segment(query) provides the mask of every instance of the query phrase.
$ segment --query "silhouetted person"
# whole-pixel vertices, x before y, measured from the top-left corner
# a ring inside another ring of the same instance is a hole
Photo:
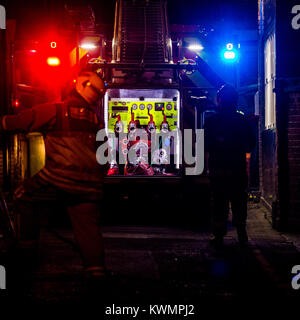
[[[234,88],[228,85],[223,85],[217,93],[217,100],[219,109],[217,113],[206,120],[205,127],[205,142],[206,162],[210,179],[213,202],[213,232],[214,238],[211,243],[216,246],[223,246],[223,239],[227,232],[227,221],[230,201],[233,218],[233,223],[236,227],[240,244],[243,245],[248,242],[248,238],[246,230],[247,208],[247,190],[248,182],[246,158],[246,153],[250,153],[255,146],[256,140],[249,121],[241,114],[237,112],[236,108],[238,99],[238,94]]]

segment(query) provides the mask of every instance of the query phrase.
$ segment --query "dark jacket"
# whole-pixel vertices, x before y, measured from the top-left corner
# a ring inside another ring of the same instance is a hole
[[[205,151],[209,153],[209,157],[208,164],[210,173],[212,176],[217,175],[241,175],[246,174],[246,153],[250,153],[253,149],[256,143],[256,139],[250,123],[242,114],[235,112],[229,113],[218,113],[207,119],[204,127],[205,141]]]

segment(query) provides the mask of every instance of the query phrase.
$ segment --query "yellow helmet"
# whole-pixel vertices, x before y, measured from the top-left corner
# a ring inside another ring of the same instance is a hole
[[[103,81],[95,72],[87,71],[86,72],[82,72],[78,77],[76,81],[76,90],[81,97],[86,101],[90,104],[91,104],[97,101],[105,92],[105,86]]]

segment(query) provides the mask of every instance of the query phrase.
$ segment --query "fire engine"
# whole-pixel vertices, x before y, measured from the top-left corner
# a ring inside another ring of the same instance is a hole
[[[195,203],[202,200],[201,208],[206,211],[209,206],[204,204],[208,197],[207,178],[200,175],[194,176],[185,176],[187,164],[183,161],[181,136],[186,128],[194,129],[193,144],[197,139],[195,133],[197,129],[203,128],[204,118],[211,112],[209,95],[224,83],[201,58],[187,59],[173,54],[173,47],[180,43],[171,40],[167,16],[167,1],[140,1],[116,0],[114,32],[111,59],[93,58],[88,63],[103,73],[107,88],[103,103],[105,129],[108,139],[109,166],[105,184],[105,201],[110,209],[113,202],[117,212],[124,212],[126,208],[142,208],[143,216],[147,216],[147,212],[160,212],[164,210],[171,210],[175,213],[179,208],[184,209],[199,217],[202,213],[192,208]],[[202,88],[189,85],[189,76],[195,72],[200,72],[210,85]],[[149,206],[148,203],[157,204],[157,207]],[[191,188],[191,180],[196,187]],[[180,203],[185,203],[185,208],[181,207]],[[142,211],[133,209],[132,213]],[[135,156],[130,160],[130,154]]]

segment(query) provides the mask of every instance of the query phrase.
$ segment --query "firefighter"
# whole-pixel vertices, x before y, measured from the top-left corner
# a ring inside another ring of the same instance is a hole
[[[212,216],[213,234],[212,245],[223,246],[223,239],[227,232],[227,219],[229,211],[229,201],[231,204],[231,208],[233,219],[233,223],[236,227],[239,241],[242,246],[247,244],[248,238],[246,229],[247,209],[247,192],[248,182],[246,156],[254,148],[256,141],[254,133],[248,120],[241,114],[237,112],[238,93],[231,85],[223,85],[217,93],[217,102],[219,110],[216,114],[207,119],[204,127],[205,141],[205,150],[206,166],[208,169],[213,200],[213,212]]]
[[[63,102],[55,103],[48,103],[35,106],[31,109],[26,109],[15,115],[5,115],[0,120],[1,130],[16,132],[42,132],[45,140],[46,162],[44,168],[32,177],[26,180],[14,193],[15,210],[18,217],[18,243],[20,248],[36,250],[39,237],[38,207],[43,206],[52,206],[53,201],[66,207],[71,221],[73,230],[81,255],[87,276],[92,278],[105,276],[103,245],[99,222],[100,212],[99,199],[101,198],[103,178],[103,168],[96,162],[96,133],[99,128],[99,121],[95,112],[95,104],[104,93],[105,89],[103,80],[94,72],[84,71],[78,75],[75,88]]]

